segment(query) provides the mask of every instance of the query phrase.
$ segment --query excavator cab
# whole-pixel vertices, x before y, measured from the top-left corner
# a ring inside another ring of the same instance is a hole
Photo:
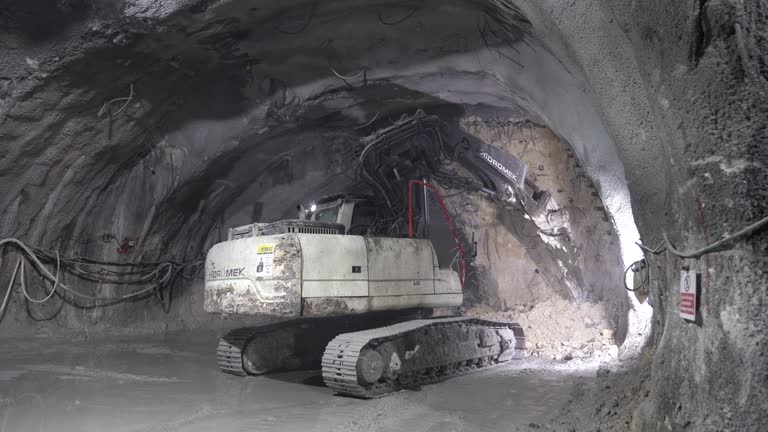
[[[321,198],[317,201],[310,204],[310,208],[303,210],[304,217],[308,217],[312,222],[332,223],[344,226],[344,233],[348,235],[365,235],[372,234],[372,228],[378,217],[378,210],[369,197],[360,195],[342,194],[336,194]]]

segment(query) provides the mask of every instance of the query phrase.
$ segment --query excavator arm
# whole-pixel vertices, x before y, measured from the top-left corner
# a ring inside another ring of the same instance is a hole
[[[528,167],[522,160],[467,133],[456,126],[441,121],[439,117],[426,114],[421,109],[412,116],[405,116],[392,125],[364,138],[358,158],[360,174],[376,193],[380,193],[393,215],[404,214],[408,201],[405,193],[410,179],[431,179],[445,188],[483,193],[502,206],[519,205],[544,233],[551,235],[562,235],[566,229],[563,223],[564,211],[559,208],[548,191],[539,189],[535,184],[527,179]],[[470,175],[468,176],[454,169],[459,166]]]

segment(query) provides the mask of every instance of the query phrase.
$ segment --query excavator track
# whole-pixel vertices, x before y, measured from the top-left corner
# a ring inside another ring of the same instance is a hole
[[[465,317],[409,321],[385,327],[338,335],[327,345],[322,360],[322,373],[326,386],[342,394],[362,398],[377,398],[405,389],[438,382],[523,356],[525,345],[523,328],[518,323],[490,321]]]
[[[217,350],[217,362],[221,372],[238,376],[257,375],[275,370],[289,370],[313,368],[319,367],[322,355],[327,343],[341,332],[347,332],[382,326],[405,320],[411,320],[423,312],[417,311],[403,311],[398,314],[369,314],[369,316],[352,316],[296,319],[258,326],[238,328],[230,331],[219,339]]]
[[[324,346],[338,331],[333,330],[337,326],[343,329],[350,329],[343,320],[336,319],[333,323],[317,318],[309,318],[281,322],[260,326],[239,328],[232,330],[219,339],[217,350],[217,361],[221,372],[239,376],[257,375],[275,370],[290,370],[311,367],[315,356],[315,363],[320,356]]]
[[[247,373],[243,366],[243,362],[242,351],[246,342],[250,337],[258,332],[258,328],[249,327],[236,329],[229,332],[223,337],[219,341],[217,349],[217,360],[220,370],[225,373],[240,376],[246,376]]]

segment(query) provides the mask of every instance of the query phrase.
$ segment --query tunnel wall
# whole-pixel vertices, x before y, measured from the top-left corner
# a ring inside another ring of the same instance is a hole
[[[665,232],[680,249],[696,249],[766,216],[766,122],[768,106],[766,95],[766,6],[757,2],[669,2],[655,1],[625,2],[550,2],[528,10],[538,29],[557,28],[561,37],[549,37],[550,46],[581,68],[596,96],[597,106],[622,159],[640,233],[646,244],[656,246]],[[654,312],[651,373],[646,394],[631,426],[637,430],[759,430],[766,422],[766,315],[764,311],[768,289],[766,253],[767,237],[764,231],[736,244],[735,249],[685,261],[668,252],[650,258],[653,274],[651,287]],[[680,270],[685,264],[703,275],[700,323],[685,322],[678,315]]]
[[[696,249],[732,233],[768,215],[768,157],[766,120],[768,116],[768,6],[763,2],[724,2],[710,1],[674,3],[647,1],[628,9],[612,8],[619,23],[632,41],[668,160],[670,172],[665,190],[665,216],[662,228],[679,248]],[[768,420],[768,371],[765,367],[768,319],[764,309],[768,295],[768,237],[765,230],[738,242],[733,249],[692,260],[669,255],[651,259],[659,277],[653,287],[657,311],[657,353],[653,360],[652,396],[637,427],[664,427],[671,430],[687,428],[710,430],[760,430]],[[678,315],[680,268],[687,265],[702,275],[699,324],[684,322]],[[647,240],[660,234],[658,216],[640,214],[638,220]],[[643,14],[641,10],[654,10],[655,14]]]

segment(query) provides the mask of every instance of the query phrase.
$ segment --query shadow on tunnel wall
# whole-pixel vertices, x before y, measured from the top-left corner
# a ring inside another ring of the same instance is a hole
[[[72,27],[80,24],[86,20],[92,10],[92,6],[90,0],[73,0],[63,1],[41,0],[2,0],[0,4],[0,47],[4,38],[19,37],[26,43],[34,45],[57,38],[68,31]]]

